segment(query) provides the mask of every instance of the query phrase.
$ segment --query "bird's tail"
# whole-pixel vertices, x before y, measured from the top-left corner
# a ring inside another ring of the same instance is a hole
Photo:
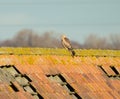
[[[71,52],[71,56],[74,57],[76,53],[75,52],[73,49],[74,48],[69,48],[67,49]]]
[[[72,57],[74,57],[76,53],[75,52],[74,50],[71,50]]]

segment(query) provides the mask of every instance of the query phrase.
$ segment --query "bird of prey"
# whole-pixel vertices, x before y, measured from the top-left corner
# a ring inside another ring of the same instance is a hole
[[[64,48],[71,52],[72,57],[76,56],[75,55],[75,52],[72,47],[69,39],[64,35],[62,35],[61,38],[61,42]]]

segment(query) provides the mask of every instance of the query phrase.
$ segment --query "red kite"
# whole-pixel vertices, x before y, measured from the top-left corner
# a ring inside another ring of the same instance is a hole
[[[72,47],[69,39],[64,35],[62,35],[61,40],[63,47],[67,49],[67,50],[71,52],[73,58],[75,56],[75,52]]]

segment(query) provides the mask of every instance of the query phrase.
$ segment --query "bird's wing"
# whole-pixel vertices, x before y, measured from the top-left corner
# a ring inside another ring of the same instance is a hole
[[[69,39],[68,38],[64,38],[64,45],[68,50],[72,50],[72,47]]]
[[[64,38],[65,42],[70,44],[70,40],[68,38]]]

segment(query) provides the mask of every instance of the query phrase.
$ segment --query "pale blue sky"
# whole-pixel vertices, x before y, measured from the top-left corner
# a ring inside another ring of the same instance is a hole
[[[46,31],[53,31],[60,34],[65,34],[70,38],[73,40],[78,41],[79,43],[83,42],[86,37],[90,34],[94,33],[100,36],[107,36],[111,34],[120,34],[120,0],[18,0],[0,0],[0,39],[3,40],[7,38],[11,38],[19,31],[23,29],[32,29],[38,33],[41,34]]]

